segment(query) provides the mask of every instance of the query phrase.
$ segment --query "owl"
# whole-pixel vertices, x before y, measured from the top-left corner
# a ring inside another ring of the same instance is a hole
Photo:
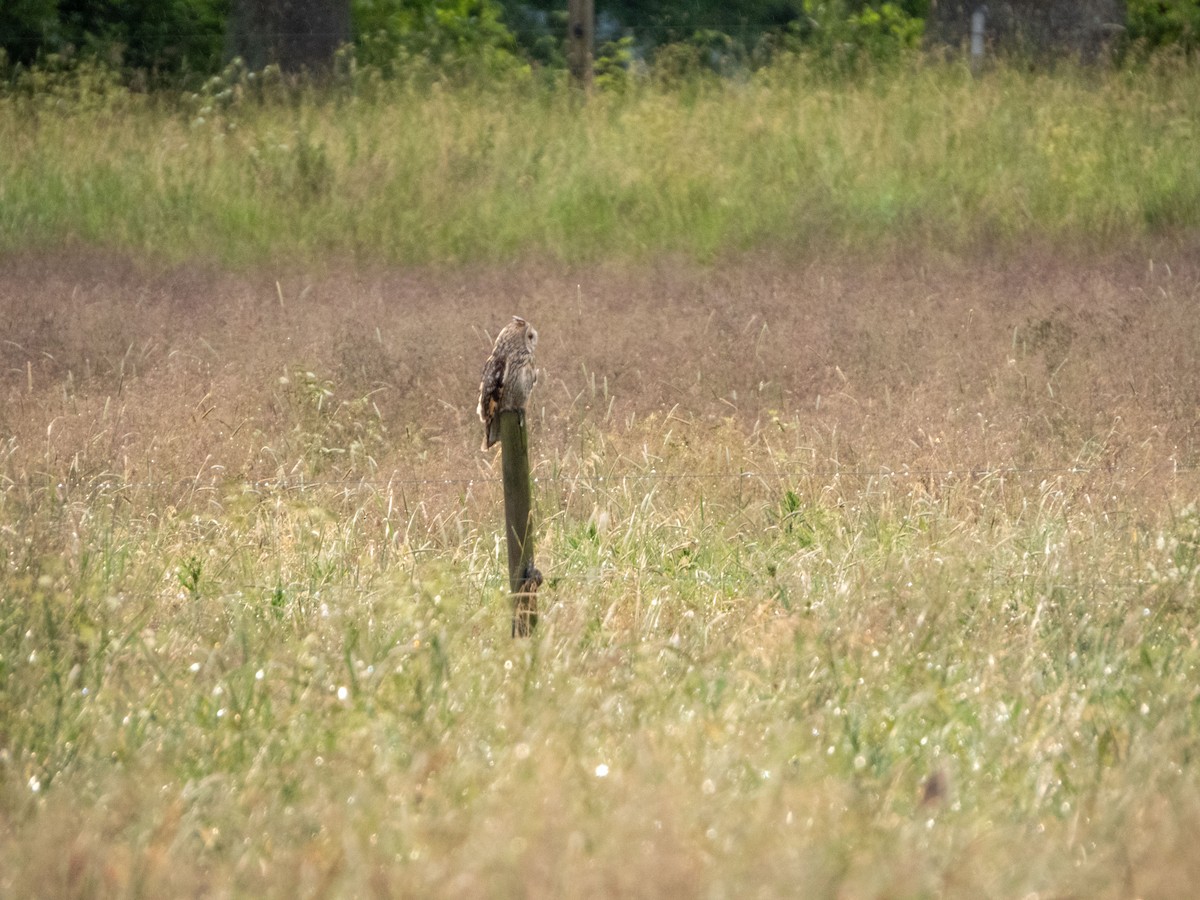
[[[485,433],[482,449],[487,450],[500,439],[499,413],[508,410],[524,411],[529,396],[537,380],[537,371],[533,365],[533,354],[538,338],[536,330],[523,318],[514,316],[511,322],[503,328],[496,338],[491,354],[483,367],[477,412],[485,427]]]

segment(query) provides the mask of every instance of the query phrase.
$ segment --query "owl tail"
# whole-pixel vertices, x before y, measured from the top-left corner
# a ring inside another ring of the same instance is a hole
[[[488,421],[484,440],[481,450],[487,450],[500,440],[500,418],[497,413]]]

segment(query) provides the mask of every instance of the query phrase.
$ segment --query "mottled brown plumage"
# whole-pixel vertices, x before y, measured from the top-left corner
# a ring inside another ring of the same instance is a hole
[[[483,367],[477,412],[485,427],[485,433],[482,449],[487,450],[500,439],[499,413],[508,410],[524,411],[530,394],[537,380],[537,371],[533,365],[533,354],[538,338],[536,330],[523,318],[514,315],[513,319],[497,336],[491,354]]]

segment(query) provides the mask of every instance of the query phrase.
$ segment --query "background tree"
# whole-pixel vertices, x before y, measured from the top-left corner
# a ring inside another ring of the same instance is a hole
[[[1176,45],[1189,55],[1200,48],[1200,0],[1128,0],[1127,36],[1129,43],[1150,50],[1165,46]]]
[[[39,0],[8,0],[0,6],[0,40],[9,61],[29,66],[48,54],[93,56],[157,84],[194,74],[203,75],[215,71],[221,65],[228,0]]]
[[[0,7],[0,48],[10,62],[25,65],[32,64],[45,47],[55,47],[59,44],[57,0],[6,0]]]
[[[717,0],[658,0],[652,3],[635,0],[596,0],[597,40],[603,57],[605,44],[625,40],[624,52],[654,60],[665,47],[665,62],[672,70],[700,66],[720,71],[745,65],[756,57],[764,61],[779,48],[815,50],[828,53],[843,45],[868,51],[870,56],[878,49],[913,45],[923,33],[923,20],[930,7],[930,0],[748,0],[736,4]],[[561,0],[503,0],[506,21],[512,22],[523,49],[540,58],[548,34],[559,40],[566,27]]]
[[[351,41],[351,9],[349,0],[234,0],[228,23],[228,55],[242,58],[251,70],[258,70],[269,64],[275,64],[285,71],[303,71],[318,72],[329,68],[339,47]]]
[[[288,70],[326,68],[343,42],[354,42],[358,60],[391,75],[417,70],[474,77],[514,71],[531,63],[554,69],[565,66],[566,0],[0,0],[0,65],[27,67],[42,61],[68,67],[83,58],[98,60],[118,72],[128,85],[187,86],[215,74],[231,56],[241,56],[252,70],[273,62]],[[779,52],[799,52],[847,70],[891,55],[926,38],[955,45],[966,39],[970,14],[979,4],[965,0],[699,0],[596,0],[598,58],[612,75],[642,60],[680,74],[699,69],[724,72],[768,62]],[[1200,0],[1013,0],[990,4],[989,34],[995,45],[1054,58],[1065,47],[1088,57],[1114,42],[1135,55],[1175,46],[1192,55],[1200,44]]]

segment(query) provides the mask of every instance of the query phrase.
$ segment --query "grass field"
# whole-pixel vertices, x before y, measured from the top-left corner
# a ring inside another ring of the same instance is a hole
[[[475,89],[382,83],[364,73],[320,94],[236,76],[175,100],[129,92],[95,71],[68,80],[45,73],[0,95],[0,813],[0,897],[754,896],[873,897],[1187,897],[1200,877],[1192,842],[1200,822],[1197,582],[1200,560],[1200,246],[1200,94],[1194,69],[1160,60],[1135,72],[994,70],[975,80],[958,67],[916,62],[836,85],[780,64],[739,82],[632,83],[588,100],[531,80]],[[543,620],[532,640],[510,639],[497,457],[479,452],[474,392],[493,334],[518,311],[539,327],[541,378],[530,414]]]
[[[999,254],[748,254],[712,267],[685,261],[423,267],[165,264],[82,247],[7,252],[0,264],[0,793],[0,895],[17,897],[172,896],[362,897],[439,896],[1182,897],[1200,880],[1192,841],[1200,822],[1200,648],[1196,614],[1200,268],[1194,240],[1134,240],[1120,253],[1028,248]],[[543,620],[532,640],[509,639],[497,459],[479,451],[473,391],[493,333],[516,311],[539,327],[542,376],[530,414]]]
[[[1194,161],[1200,138],[1200,77],[1194,67],[1163,60],[1138,72],[1061,68],[1054,76],[1002,68],[976,80],[961,66],[908,62],[854,82],[829,83],[800,66],[778,64],[744,80],[663,85],[654,80],[594,96],[586,105],[564,88],[508,81],[481,89],[397,85],[362,75],[334,90],[292,92],[239,75],[216,81],[200,94],[171,101],[125,91],[103,75],[31,78],[33,93],[10,89],[0,100],[0,248],[55,247],[74,241],[184,262],[200,258],[240,267],[265,259],[306,263],[328,258],[409,264],[505,262],[533,258],[571,262],[652,261],[665,252],[707,261],[761,247],[805,255],[865,247],[968,250],[1026,245],[1033,240],[1105,248],[1200,225],[1200,171]]]

